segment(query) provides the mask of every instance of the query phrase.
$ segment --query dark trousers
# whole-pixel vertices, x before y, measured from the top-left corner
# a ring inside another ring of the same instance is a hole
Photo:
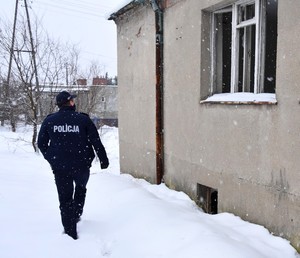
[[[66,233],[70,235],[77,235],[76,224],[78,220],[82,214],[85,201],[86,193],[86,186],[89,179],[90,172],[88,168],[83,169],[79,169],[71,171],[59,170],[53,171],[55,176],[55,181],[57,188],[59,201],[60,205],[61,219]]]

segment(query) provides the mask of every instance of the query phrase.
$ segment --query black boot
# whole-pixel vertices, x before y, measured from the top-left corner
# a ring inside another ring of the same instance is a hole
[[[69,228],[65,228],[65,229],[64,233],[68,235],[74,239],[75,240],[79,239],[78,238],[77,230],[76,229],[76,224],[75,227]]]
[[[86,188],[81,186],[77,186],[75,187],[74,202],[75,216],[76,222],[77,224],[80,220],[80,218],[83,212],[83,208],[85,203],[86,192]]]

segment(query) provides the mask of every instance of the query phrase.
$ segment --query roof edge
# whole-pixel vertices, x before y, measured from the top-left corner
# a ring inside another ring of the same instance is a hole
[[[109,17],[108,20],[114,20],[115,22],[115,19],[137,6],[138,4],[142,4],[146,1],[144,0],[134,0],[132,1],[120,9],[116,12],[112,13]]]

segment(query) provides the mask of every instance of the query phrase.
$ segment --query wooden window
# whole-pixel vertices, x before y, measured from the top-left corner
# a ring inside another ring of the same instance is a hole
[[[212,29],[211,50],[212,67],[211,71],[212,93],[231,93],[240,92],[263,93],[275,93],[276,71],[277,26],[277,0],[242,0],[218,10],[212,12],[211,19]]]

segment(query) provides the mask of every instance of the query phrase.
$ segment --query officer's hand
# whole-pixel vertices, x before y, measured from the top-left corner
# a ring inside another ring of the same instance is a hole
[[[102,162],[102,160],[100,164],[101,168],[101,169],[105,169],[108,168],[109,164],[109,161]]]

